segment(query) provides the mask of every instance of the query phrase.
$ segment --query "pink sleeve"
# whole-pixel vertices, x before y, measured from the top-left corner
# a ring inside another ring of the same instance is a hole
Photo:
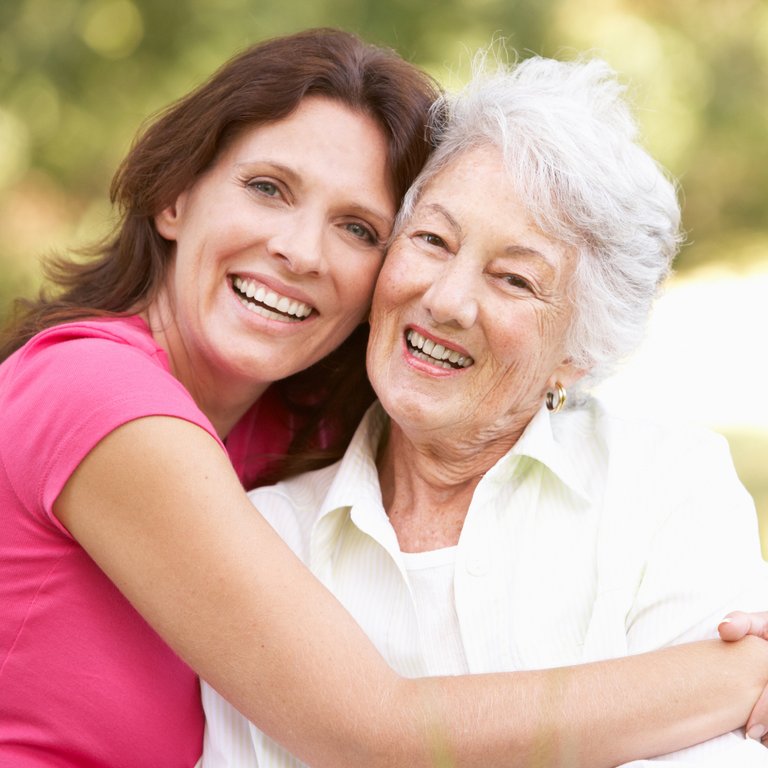
[[[151,351],[116,337],[75,337],[51,342],[33,340],[19,353],[10,375],[4,379],[4,421],[8,431],[2,442],[3,460],[11,486],[24,507],[32,513],[46,516],[53,524],[66,533],[52,514],[52,505],[69,477],[88,452],[108,433],[131,420],[152,415],[174,416],[195,423],[218,439],[212,426],[188,393]]]

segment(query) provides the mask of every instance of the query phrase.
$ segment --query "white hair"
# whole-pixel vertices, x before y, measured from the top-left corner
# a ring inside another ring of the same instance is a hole
[[[675,184],[637,141],[638,130],[624,97],[624,89],[609,65],[598,59],[564,62],[535,56],[511,65],[498,64],[489,71],[485,54],[478,55],[475,75],[463,90],[445,97],[432,109],[437,148],[404,200],[399,222],[407,221],[424,187],[457,155],[487,143],[500,148],[515,188],[539,229],[547,236],[576,249],[577,263],[574,280],[569,288],[575,314],[566,339],[568,355],[574,364],[588,372],[580,386],[602,379],[641,342],[653,302],[682,241]]]

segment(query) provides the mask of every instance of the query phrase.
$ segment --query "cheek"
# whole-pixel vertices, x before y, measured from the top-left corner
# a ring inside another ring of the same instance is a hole
[[[400,343],[401,324],[399,320],[400,314],[391,307],[383,305],[377,286],[370,317],[370,333],[367,359],[377,373],[381,373],[389,364]]]
[[[401,235],[392,244],[385,258],[379,279],[382,293],[391,298],[394,303],[403,297],[412,295],[419,292],[424,283],[432,284],[430,262],[416,247]]]
[[[382,270],[375,285],[372,301],[371,317],[380,316],[390,310],[392,306],[396,306],[397,302],[396,293],[393,289],[395,285],[391,279],[392,275],[386,264]]]
[[[556,313],[544,313],[539,320],[539,335],[543,358],[552,361],[554,365],[559,364],[565,356],[565,341],[570,317],[561,312]]]
[[[504,327],[499,327],[490,344],[496,369],[502,372],[505,378],[509,374],[532,381],[536,380],[542,375],[548,375],[550,370],[562,356],[562,325],[558,319],[545,312],[530,311],[510,322]]]
[[[524,362],[529,366],[536,363],[536,358],[540,356],[545,332],[541,315],[537,313],[530,307],[518,307],[518,311],[505,315],[503,321],[498,321],[492,325],[493,331],[492,336],[489,340],[489,346],[498,365],[502,367],[512,365],[519,366]]]
[[[372,355],[382,351],[385,346],[389,346],[386,341],[394,335],[392,329],[396,326],[392,311],[384,306],[379,299],[378,288],[374,299],[369,318],[371,329],[370,335],[369,350]]]
[[[373,300],[374,306],[385,312],[392,312],[403,306],[419,294],[419,287],[414,285],[406,268],[390,262],[388,257],[377,281]]]
[[[378,311],[374,315],[372,310],[370,333],[366,361],[369,378],[377,396],[381,397],[387,393],[397,389],[402,371],[398,364],[401,359],[399,352],[400,338],[398,331],[399,327],[391,312]]]
[[[537,319],[537,329],[538,343],[542,352],[542,357],[549,357],[548,351],[557,344],[557,336],[558,324],[550,317],[543,312]]]
[[[357,269],[349,270],[337,280],[341,288],[339,298],[340,310],[358,317],[361,321],[369,315],[371,310],[371,303],[380,267],[380,263],[362,265]]]

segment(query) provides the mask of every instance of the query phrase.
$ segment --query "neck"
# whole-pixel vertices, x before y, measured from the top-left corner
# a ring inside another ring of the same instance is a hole
[[[436,442],[416,442],[393,423],[391,429],[380,450],[377,462],[384,506],[397,535],[401,550],[408,552],[428,551],[457,544],[475,489],[485,473],[505,454],[517,439],[517,435],[499,443],[478,445],[458,444],[454,441]]]
[[[271,382],[242,381],[235,376],[214,369],[197,358],[187,349],[170,314],[163,311],[162,305],[155,303],[142,314],[157,344],[166,352],[172,373],[188,391],[197,405],[209,420],[220,438],[225,439],[236,423],[261,396]]]
[[[237,423],[243,416],[260,398],[267,385],[255,396],[251,393],[247,399],[224,403],[220,395],[214,392],[212,397],[207,397],[207,393],[202,386],[194,387],[186,385],[197,405],[210,421],[220,439],[224,440]]]

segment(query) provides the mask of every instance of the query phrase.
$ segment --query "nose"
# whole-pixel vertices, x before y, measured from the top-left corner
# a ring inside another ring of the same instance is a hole
[[[423,294],[422,303],[436,323],[468,329],[473,326],[477,319],[478,313],[477,282],[479,278],[463,265],[460,259],[454,258],[442,263],[440,271],[430,286]]]
[[[323,275],[328,267],[324,255],[324,227],[320,216],[307,213],[292,212],[290,216],[282,217],[279,223],[279,228],[267,239],[267,249],[269,254],[283,261],[288,270],[296,274]]]

